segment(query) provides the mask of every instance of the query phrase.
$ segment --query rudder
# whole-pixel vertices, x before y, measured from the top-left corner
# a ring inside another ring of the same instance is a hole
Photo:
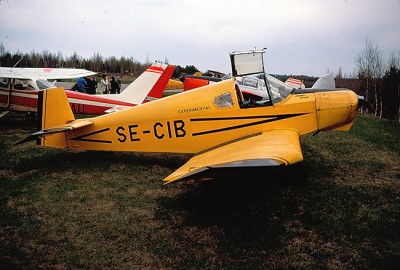
[[[64,125],[75,120],[74,115],[70,107],[67,97],[63,88],[51,88],[46,90],[40,91],[38,95],[38,120],[37,131],[46,130],[57,126]],[[43,138],[37,140],[37,144],[45,145],[44,144]]]
[[[165,89],[166,89],[168,83],[174,71],[175,67],[170,65],[168,65],[160,77],[150,91],[143,102],[144,103],[161,98]]]

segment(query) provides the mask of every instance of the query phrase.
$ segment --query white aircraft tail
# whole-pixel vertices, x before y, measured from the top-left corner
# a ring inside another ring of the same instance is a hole
[[[127,102],[135,104],[141,104],[156,99],[161,98],[163,93],[170,78],[174,70],[174,66],[169,65],[160,63],[156,63],[152,65],[134,81],[123,91],[118,96],[118,100]]]
[[[331,73],[327,73],[322,76],[316,81],[312,87],[312,89],[336,89],[335,82],[333,75]]]

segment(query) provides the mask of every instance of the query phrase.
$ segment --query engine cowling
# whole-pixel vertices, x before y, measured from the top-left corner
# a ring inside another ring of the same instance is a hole
[[[327,91],[315,92],[318,130],[341,130],[345,131],[350,129],[357,115],[358,109],[358,97],[353,91],[349,90],[339,90],[335,91]]]

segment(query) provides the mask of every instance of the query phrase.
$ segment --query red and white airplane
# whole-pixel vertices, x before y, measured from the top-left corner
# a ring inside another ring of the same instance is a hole
[[[154,63],[123,91],[119,94],[93,95],[86,94],[68,90],[65,90],[73,113],[97,115],[123,109],[147,102],[161,97],[174,70],[174,66],[158,63]],[[38,92],[48,88],[56,87],[47,80],[56,79],[67,79],[91,76],[95,75],[96,73],[82,69],[48,68],[16,68],[0,67],[0,110],[5,112],[0,117],[9,111],[14,111],[30,113],[35,113],[37,109]]]
[[[253,76],[245,76],[237,77],[237,82],[240,89],[245,100],[259,101],[263,101],[269,100],[269,97],[265,83],[265,81],[269,84],[268,86],[271,90],[272,95],[278,95],[278,92],[286,91],[284,92],[289,93],[294,89],[301,89],[306,87],[301,80],[290,78],[283,82],[276,78],[268,74],[265,74],[266,80]],[[221,78],[217,78],[205,76],[194,76],[188,75],[184,76],[183,80],[184,84],[184,91],[219,82],[231,78],[231,74],[227,74]]]

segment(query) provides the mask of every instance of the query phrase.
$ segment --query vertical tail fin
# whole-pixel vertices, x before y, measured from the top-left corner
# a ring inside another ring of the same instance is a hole
[[[60,148],[69,148],[67,137],[67,133],[72,130],[92,125],[93,121],[90,119],[82,119],[76,120],[71,109],[65,92],[63,88],[52,88],[38,92],[38,122],[37,129],[39,130],[16,144],[19,144],[30,141],[35,140],[38,145]]]
[[[158,80],[148,94],[143,102],[144,103],[161,98],[163,93],[164,92],[169,81],[175,68],[174,66],[168,65]]]
[[[174,68],[175,67],[160,63],[156,63],[152,65],[134,81],[120,94],[118,98],[119,100],[135,104],[142,104],[145,100],[147,96],[154,99],[160,98],[162,94],[165,89],[169,79],[173,72]]]
[[[62,125],[75,120],[74,115],[70,107],[67,97],[63,88],[53,88],[46,90],[39,92],[38,101],[38,130],[42,130],[50,128],[55,126]]]
[[[51,129],[53,127],[59,126],[74,121],[75,119],[74,115],[70,107],[67,97],[63,88],[51,88],[46,90],[39,92],[38,97],[38,122],[37,129],[38,131]],[[37,144],[44,144],[40,141],[44,139],[38,139]]]
[[[333,75],[331,73],[327,73],[322,76],[316,81],[312,87],[314,89],[336,89],[335,82]]]

